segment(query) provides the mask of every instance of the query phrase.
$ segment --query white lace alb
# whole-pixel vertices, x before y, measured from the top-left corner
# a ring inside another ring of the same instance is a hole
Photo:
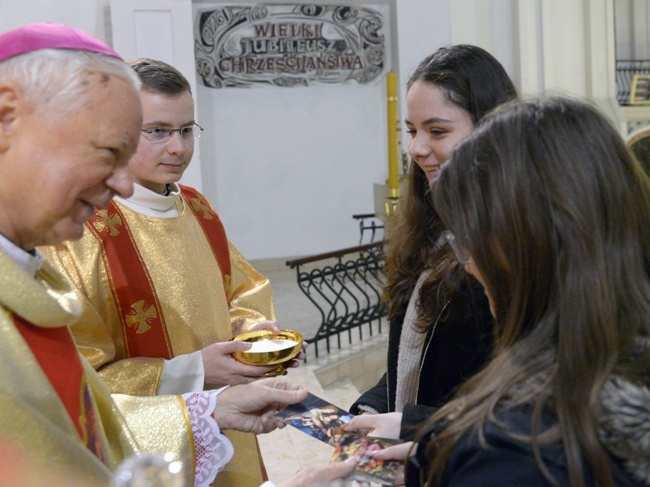
[[[217,475],[233,457],[234,449],[230,440],[221,433],[218,425],[212,416],[217,403],[217,395],[223,389],[216,391],[206,391],[186,394],[182,395],[186,405],[194,439],[196,464],[195,471],[195,487],[207,487],[213,482]]]

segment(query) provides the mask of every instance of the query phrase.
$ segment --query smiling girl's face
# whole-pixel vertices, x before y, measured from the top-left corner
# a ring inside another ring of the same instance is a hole
[[[448,159],[454,147],[475,129],[470,114],[450,101],[445,95],[444,90],[437,85],[423,81],[416,81],[409,89],[406,97],[407,111],[405,124],[410,137],[408,148],[409,155],[425,173],[429,181],[433,180],[438,173],[441,165]]]

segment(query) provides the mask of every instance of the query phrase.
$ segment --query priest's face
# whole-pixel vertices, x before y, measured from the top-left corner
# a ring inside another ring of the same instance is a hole
[[[159,131],[173,130],[170,138],[160,141],[156,140],[147,133],[142,133],[140,144],[136,153],[129,163],[135,181],[154,192],[163,194],[166,184],[178,182],[190,163],[193,154],[195,141],[193,135],[185,136],[179,130],[191,128],[194,124],[194,104],[191,94],[187,91],[171,96],[142,90],[140,94],[143,111],[143,122],[142,129],[154,133]]]
[[[21,90],[10,83],[0,84],[0,229],[11,241],[28,251],[36,246],[57,244],[64,240],[78,239],[82,236],[85,222],[94,215],[96,208],[105,208],[115,194],[125,197],[132,195],[132,180],[128,168],[128,161],[138,145],[141,116],[138,94],[131,84],[117,77],[99,73],[89,73],[87,99],[81,107],[63,115],[54,112],[53,108],[38,106],[23,95]]]

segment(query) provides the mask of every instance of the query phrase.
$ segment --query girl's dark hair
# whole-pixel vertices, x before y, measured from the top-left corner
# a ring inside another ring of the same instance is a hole
[[[412,161],[409,171],[407,192],[400,202],[400,212],[388,237],[386,267],[387,277],[386,294],[389,301],[389,319],[395,319],[403,315],[419,275],[425,270],[433,271],[423,283],[418,302],[418,322],[421,329],[425,332],[441,314],[443,309],[453,313],[458,307],[445,305],[453,298],[463,282],[469,286],[477,285],[456,262],[448,246],[435,247],[444,228],[433,208],[428,181],[423,171]],[[501,64],[488,52],[476,46],[468,45],[455,45],[441,48],[423,60],[406,84],[408,89],[416,82],[430,83],[441,88],[452,103],[467,112],[476,124],[485,114],[500,104],[517,97],[516,89]]]
[[[451,419],[429,448],[429,484],[440,484],[442,472],[457,440],[470,431],[483,429],[488,421],[497,421],[500,412],[527,406],[532,410],[531,434],[523,439],[532,443],[540,469],[547,475],[538,447],[549,441],[560,442],[567,458],[570,486],[584,486],[584,468],[590,469],[596,486],[613,486],[609,457],[598,437],[599,394],[604,383],[614,372],[636,382],[650,369],[650,357],[638,353],[638,340],[650,335],[650,180],[609,121],[589,105],[561,97],[505,105],[481,121],[478,128],[458,146],[432,187],[435,207],[459,244],[468,251],[494,301],[496,354],[487,367],[463,386],[455,398],[435,415],[431,424]],[[542,431],[541,412],[549,410],[557,422],[550,430]]]

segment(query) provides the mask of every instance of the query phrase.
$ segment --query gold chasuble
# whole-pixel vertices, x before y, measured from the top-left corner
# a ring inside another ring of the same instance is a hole
[[[197,351],[215,342],[230,340],[234,335],[265,319],[275,319],[270,282],[256,271],[226,238],[217,215],[206,200],[195,189],[183,188],[183,196],[176,196],[177,217],[167,218],[143,215],[116,200],[90,220],[81,240],[44,249],[44,253],[72,280],[78,289],[83,306],[81,317],[71,328],[79,349],[100,374],[112,392],[140,395],[157,395],[162,373],[163,360]],[[233,444],[236,456],[217,477],[217,485],[225,487],[258,487],[263,481],[263,469],[254,435],[226,431]]]
[[[117,404],[95,371],[76,351],[66,324],[74,320],[79,314],[80,304],[70,283],[46,261],[35,279],[18,266],[4,251],[0,251],[0,375],[0,440],[25,454],[28,459],[55,471],[67,471],[91,482],[106,484],[112,472],[123,459],[137,452],[172,452],[183,465],[188,486],[194,483],[194,446],[183,400],[178,395],[153,398],[116,396]]]

